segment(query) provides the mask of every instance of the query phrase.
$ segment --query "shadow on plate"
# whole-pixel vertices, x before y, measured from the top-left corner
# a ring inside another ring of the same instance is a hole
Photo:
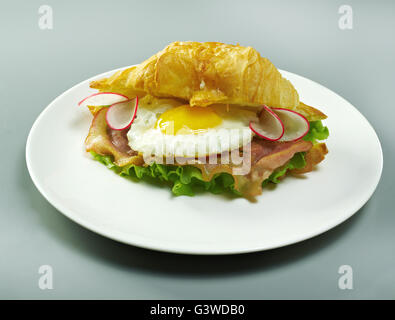
[[[22,164],[25,169],[19,171],[20,179],[32,207],[42,222],[42,226],[53,236],[54,240],[60,242],[85,255],[90,257],[98,262],[145,273],[159,273],[182,277],[221,277],[250,272],[260,272],[285,265],[289,265],[301,259],[305,259],[326,247],[334,246],[346,236],[362,216],[366,205],[344,223],[325,233],[305,241],[285,247],[260,252],[234,255],[187,255],[166,253],[148,250],[120,243],[103,237],[80,226],[61,214],[44,199],[35,187],[29,176],[26,165]]]

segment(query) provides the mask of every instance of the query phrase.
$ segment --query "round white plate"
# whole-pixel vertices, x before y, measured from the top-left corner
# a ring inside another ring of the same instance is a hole
[[[340,224],[360,209],[372,195],[380,179],[383,161],[381,146],[375,131],[364,117],[348,102],[330,90],[310,80],[282,70],[283,75],[293,83],[300,95],[301,101],[318,108],[329,116],[325,123],[329,127],[330,136],[327,142],[329,153],[318,169],[301,178],[288,177],[272,190],[265,189],[255,204],[243,199],[230,200],[220,195],[205,194],[192,197],[173,197],[170,189],[153,186],[143,182],[133,182],[118,176],[99,162],[93,160],[84,152],[84,140],[91,122],[91,116],[88,111],[77,106],[77,102],[94,91],[88,87],[91,80],[113,74],[114,70],[82,82],[59,96],[43,111],[34,124],[27,140],[26,155],[28,170],[37,188],[50,203],[68,217],[81,225],[106,237],[136,246],[169,252],[195,254],[233,254],[265,250],[292,244],[320,234]]]

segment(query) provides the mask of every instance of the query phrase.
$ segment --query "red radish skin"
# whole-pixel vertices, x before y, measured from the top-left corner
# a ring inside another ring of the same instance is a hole
[[[78,103],[78,106],[85,106],[90,105],[97,106],[99,105],[98,104],[88,104],[90,99],[98,96],[107,95],[112,95],[114,98],[115,102],[112,102],[107,105],[109,105],[113,104],[117,102],[122,102],[116,100],[123,99],[123,101],[129,100],[130,99],[126,96],[118,93],[110,92],[97,92],[99,93],[95,93],[85,98]],[[103,104],[99,104],[100,105],[104,105]]]
[[[310,128],[310,124],[306,117],[305,117],[301,114],[295,111],[289,109],[281,108],[272,108],[273,111],[279,110],[283,111],[290,112],[300,117],[305,121],[306,125],[306,129],[304,133],[296,138],[289,140],[281,140],[281,137],[279,140],[286,142],[291,142],[299,140],[303,138],[308,133]],[[283,123],[283,120],[282,121]],[[286,131],[286,128],[285,129]]]
[[[261,124],[256,122],[250,121],[249,126],[252,131],[258,136],[266,140],[272,141],[276,141],[280,139],[284,134],[284,125],[281,120],[279,116],[268,107],[265,105],[263,105],[263,108],[259,116],[261,118],[263,112],[268,112],[273,118],[277,120],[277,124],[280,124],[281,128],[281,134],[273,138],[265,135],[260,132],[260,128]]]
[[[126,129],[130,127],[132,124],[136,116],[138,107],[138,97],[136,96],[135,98],[125,101],[123,101],[115,103],[108,108],[106,112],[106,120],[107,124],[112,130],[121,131]],[[134,107],[133,105],[134,111],[132,108],[132,115],[130,120],[127,124],[126,126],[119,127],[115,125],[112,122],[111,116],[111,112],[116,112],[116,109],[113,109],[121,106],[119,105],[122,104],[133,102],[131,101],[134,101]]]

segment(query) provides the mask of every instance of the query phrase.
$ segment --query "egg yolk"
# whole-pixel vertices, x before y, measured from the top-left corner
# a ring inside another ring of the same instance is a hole
[[[176,134],[188,134],[192,133],[194,134],[206,131],[207,129],[216,127],[222,123],[221,117],[209,107],[192,107],[188,105],[184,105],[167,110],[159,117],[156,123],[156,127],[159,128],[162,133],[175,135]]]

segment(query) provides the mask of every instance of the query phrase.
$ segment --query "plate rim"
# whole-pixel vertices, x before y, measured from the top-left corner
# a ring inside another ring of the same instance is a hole
[[[136,238],[132,241],[115,232],[107,231],[105,227],[98,226],[91,223],[85,219],[80,217],[72,210],[54,200],[48,195],[37,176],[35,175],[29,154],[32,150],[31,143],[35,131],[41,120],[52,106],[66,94],[82,84],[111,73],[134,66],[132,65],[104,72],[91,77],[76,84],[60,94],[47,105],[39,114],[35,120],[30,130],[26,141],[25,152],[25,158],[28,171],[33,183],[41,194],[54,208],[72,221],[89,230],[95,233],[115,241],[141,248],[163,252],[180,254],[195,255],[229,255],[242,254],[270,250],[283,247],[294,244],[313,238],[326,232],[341,224],[347,220],[360,210],[369,200],[375,191],[381,179],[383,168],[383,152],[380,140],[374,128],[363,114],[349,102],[344,98],[330,89],[313,80],[285,70],[277,69],[283,74],[289,74],[311,82],[335,95],[343,100],[361,115],[362,119],[366,122],[373,131],[375,139],[380,151],[378,155],[379,163],[379,173],[376,178],[376,181],[372,184],[368,192],[369,196],[347,211],[340,219],[336,219],[321,228],[305,234],[293,240],[289,240],[278,245],[272,245],[266,246],[258,245],[242,248],[244,249],[223,249],[207,251],[208,250],[199,250],[194,248],[187,250],[180,248],[170,248],[156,244],[150,244],[150,240],[145,241],[141,241]]]

